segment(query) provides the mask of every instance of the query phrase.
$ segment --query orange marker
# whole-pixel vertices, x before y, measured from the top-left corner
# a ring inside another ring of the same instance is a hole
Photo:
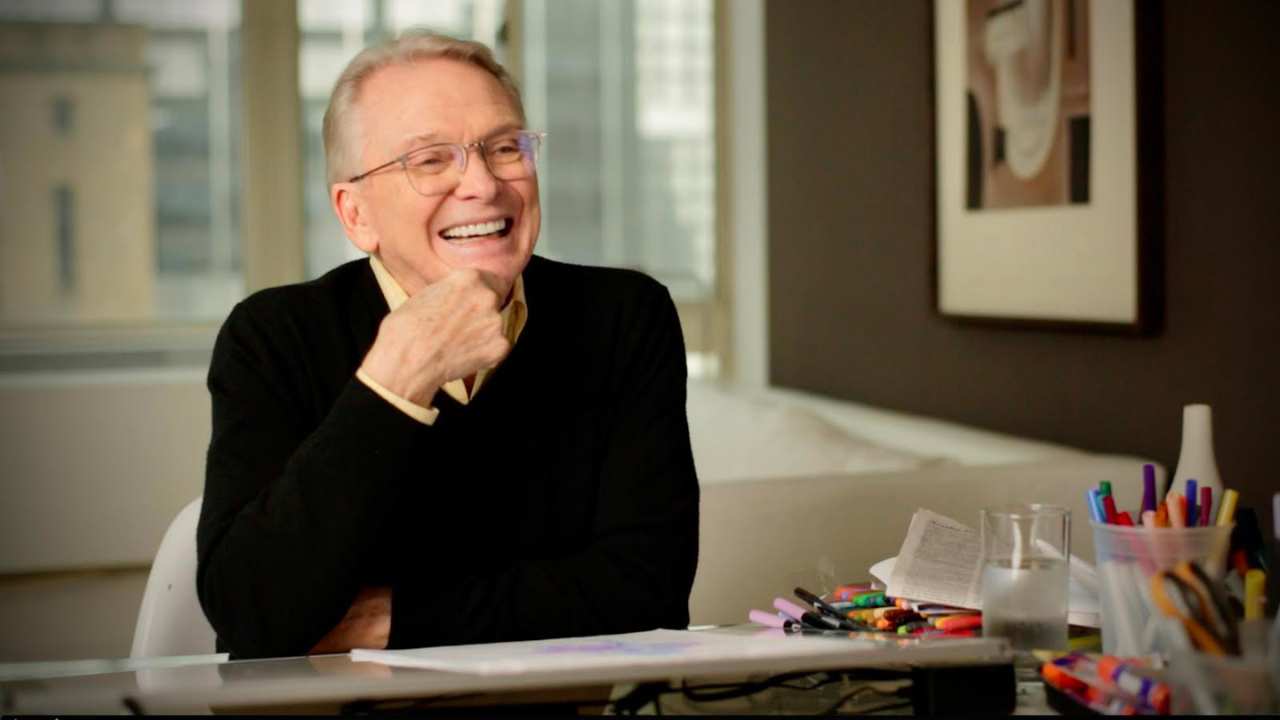
[[[1155,527],[1162,528],[1166,528],[1170,527],[1167,504],[1162,500],[1157,507],[1155,519]]]
[[[1172,492],[1167,496],[1169,525],[1173,528],[1181,528],[1185,527],[1185,500],[1181,494],[1176,492]]]
[[[969,615],[960,615],[941,618],[935,623],[936,627],[947,632],[980,628],[982,625],[982,617],[979,613]]]

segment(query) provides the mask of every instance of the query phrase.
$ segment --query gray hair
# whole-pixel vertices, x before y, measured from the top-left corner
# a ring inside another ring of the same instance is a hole
[[[379,69],[394,65],[404,65],[436,58],[446,58],[468,63],[486,71],[498,80],[510,96],[522,121],[525,117],[519,90],[510,74],[494,57],[492,51],[484,44],[423,30],[409,30],[392,39],[365,49],[353,58],[336,81],[324,116],[322,133],[325,152],[327,181],[330,185],[344,181],[356,173],[353,140],[354,111],[364,82]]]

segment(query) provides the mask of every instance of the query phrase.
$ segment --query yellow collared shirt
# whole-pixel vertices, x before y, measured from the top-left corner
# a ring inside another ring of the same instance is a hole
[[[515,279],[510,299],[501,310],[504,333],[513,346],[520,335],[527,321],[528,311],[524,292],[522,274]],[[433,424],[440,411],[432,406],[424,407],[410,401],[390,391],[365,373],[362,369],[358,369],[355,376],[373,391],[397,408],[420,422],[429,425]],[[370,254],[369,261],[380,289],[391,311],[395,311],[407,300],[408,296],[377,257]],[[465,406],[475,397],[493,368],[485,368],[478,371],[469,393],[463,378],[452,379],[447,382],[440,388],[460,404]]]

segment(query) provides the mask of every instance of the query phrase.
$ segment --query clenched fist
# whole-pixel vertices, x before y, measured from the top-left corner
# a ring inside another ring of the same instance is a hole
[[[391,622],[391,611],[392,595],[388,587],[366,587],[361,589],[343,619],[332,629],[310,650],[308,654],[323,654],[349,651],[354,648],[375,649],[384,649],[388,644]]]
[[[426,286],[383,319],[374,343],[361,365],[361,370],[388,390],[420,406],[428,406],[438,389],[447,381],[470,377],[482,369],[495,366],[510,352],[511,344],[505,335],[500,309],[503,298],[498,293],[496,280],[479,270],[463,269],[454,271],[437,282]]]

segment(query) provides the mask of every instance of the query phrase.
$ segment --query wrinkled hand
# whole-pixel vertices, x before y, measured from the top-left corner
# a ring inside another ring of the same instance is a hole
[[[383,319],[376,340],[360,366],[363,371],[388,390],[418,405],[427,406],[440,386],[450,380],[469,377],[481,369],[496,366],[512,348],[504,334],[497,280],[479,271],[464,269],[452,272],[444,278],[424,288]]]
[[[354,648],[373,649],[383,649],[387,646],[391,624],[391,590],[386,587],[367,588],[361,590],[343,619],[310,650],[308,654],[320,654],[346,652]]]

